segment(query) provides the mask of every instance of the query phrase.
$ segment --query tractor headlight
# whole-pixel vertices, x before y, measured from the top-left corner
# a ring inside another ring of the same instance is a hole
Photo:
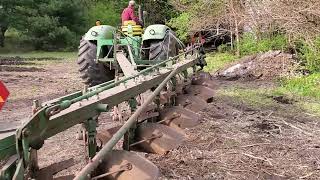
[[[151,29],[149,32],[151,35],[155,35],[156,34],[155,30]]]
[[[94,31],[92,31],[91,34],[92,36],[97,37],[98,36],[98,32]]]

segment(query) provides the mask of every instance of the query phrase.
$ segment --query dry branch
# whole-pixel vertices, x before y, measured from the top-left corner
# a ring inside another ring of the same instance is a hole
[[[267,162],[270,166],[274,166],[273,165],[269,159],[260,157],[257,157],[250,154],[244,153],[241,154],[251,158],[261,160]]]

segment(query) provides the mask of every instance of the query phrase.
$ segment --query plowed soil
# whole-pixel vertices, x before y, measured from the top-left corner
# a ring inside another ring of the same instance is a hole
[[[250,106],[243,102],[228,96],[222,96],[217,93],[214,97],[213,103],[208,104],[207,108],[201,112],[202,117],[201,124],[194,128],[185,130],[188,138],[180,147],[164,155],[145,154],[145,156],[159,167],[161,172],[161,179],[237,179],[318,179],[320,175],[320,131],[319,118],[296,109],[293,103],[283,103],[275,100],[278,105],[269,109]],[[0,78],[8,87],[11,93],[9,100],[0,114],[0,127],[17,126],[31,114],[32,100],[37,99],[44,101],[51,99],[73,92],[77,89],[83,89],[75,62],[64,60],[55,60],[48,63],[41,63],[33,61],[18,64],[3,63],[0,65],[11,66],[15,68],[24,67],[41,69],[41,71],[24,70],[8,71],[4,68],[0,73]],[[47,140],[44,147],[39,152],[40,167],[43,167],[63,159],[74,158],[76,165],[60,173],[64,175],[78,172],[85,164],[85,151],[84,143],[75,138],[78,127],[74,127]],[[268,86],[274,84],[269,81],[260,82],[226,81],[215,79],[215,91],[237,86],[252,88]],[[118,123],[111,122],[105,114],[100,120],[100,126],[112,126]]]

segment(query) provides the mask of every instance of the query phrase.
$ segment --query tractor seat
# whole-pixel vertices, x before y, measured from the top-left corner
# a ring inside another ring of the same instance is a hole
[[[143,29],[141,25],[136,25],[138,24],[134,21],[124,21],[124,22],[121,28],[122,32],[126,35],[138,36],[142,36],[143,32]]]

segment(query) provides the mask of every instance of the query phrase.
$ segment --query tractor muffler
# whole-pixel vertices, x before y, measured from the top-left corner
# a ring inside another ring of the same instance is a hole
[[[190,94],[184,94],[186,95],[181,95],[176,98],[176,104],[196,113],[197,113],[203,110],[207,107],[207,102],[201,98]]]
[[[158,167],[148,160],[140,156],[136,153],[122,150],[112,150],[105,158],[103,162],[99,166],[97,170],[97,176],[93,177],[92,176],[92,180],[104,180],[102,179],[111,180],[154,180],[159,178],[160,174]]]
[[[187,128],[191,128],[197,126],[200,122],[201,115],[198,114],[184,108],[180,106],[176,106],[169,108],[165,109],[160,112],[160,118],[161,120],[159,122],[165,125],[169,126],[178,130]]]
[[[150,153],[161,154],[161,155],[165,154],[169,151],[178,147],[185,139],[185,135],[182,133],[162,124],[154,123],[142,123],[136,130],[136,134],[135,138],[136,142],[130,145],[132,149],[136,150]]]
[[[212,103],[213,102],[214,90],[208,87],[207,87],[200,85],[191,85],[187,90],[186,88],[186,92],[189,94],[195,95],[195,96],[199,97],[208,103]]]

